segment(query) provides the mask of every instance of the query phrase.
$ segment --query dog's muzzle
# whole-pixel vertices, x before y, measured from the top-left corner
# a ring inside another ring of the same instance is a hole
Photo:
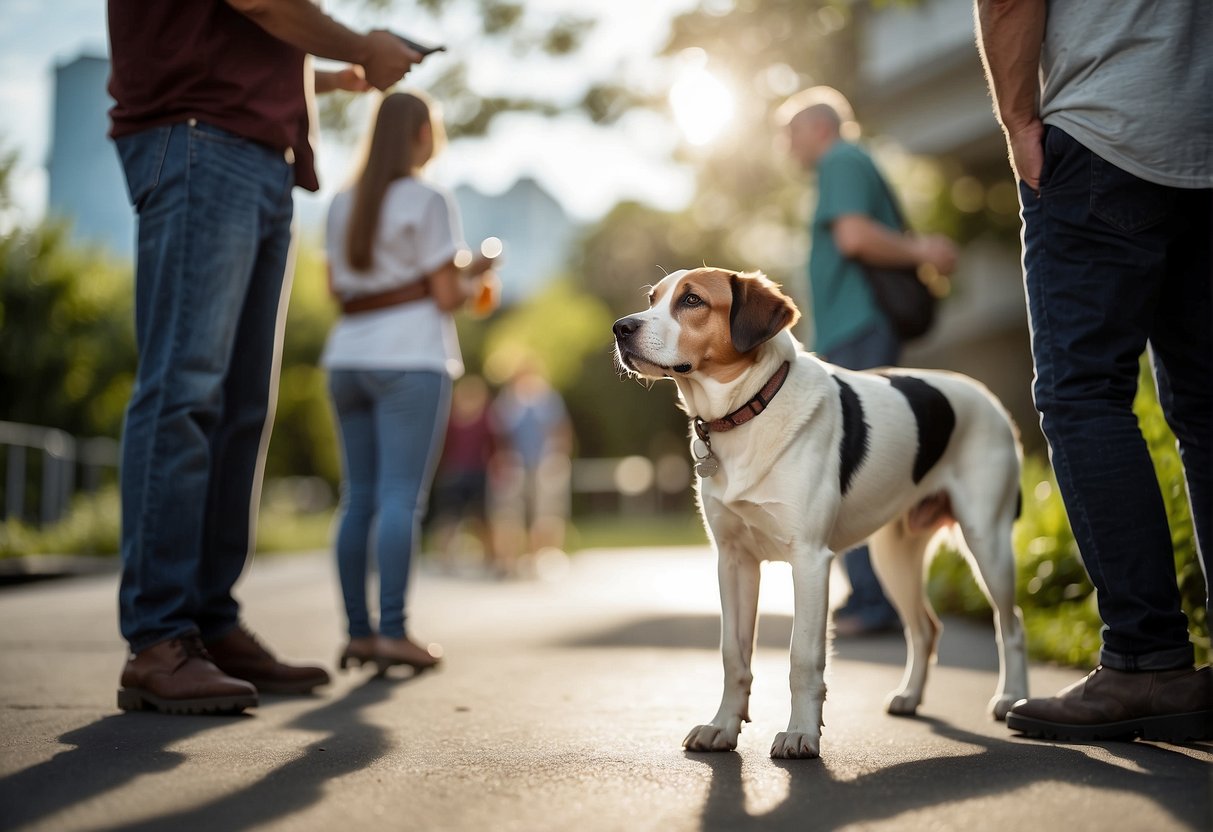
[[[641,328],[641,321],[635,316],[629,316],[620,319],[615,322],[612,328],[616,343],[616,352],[621,363],[629,369],[636,370],[633,361],[635,356],[633,351],[628,347],[633,335]]]
[[[635,316],[630,316],[619,319],[613,324],[613,331],[617,343],[622,344],[629,340],[640,328],[642,322]]]
[[[636,371],[635,361],[640,361],[663,370],[668,375],[670,370],[680,374],[690,373],[693,366],[689,363],[681,363],[671,367],[660,364],[644,356],[633,347],[631,343],[633,337],[640,329],[643,324],[643,320],[637,316],[629,316],[618,320],[612,325],[616,343],[616,352],[620,361],[629,369]]]

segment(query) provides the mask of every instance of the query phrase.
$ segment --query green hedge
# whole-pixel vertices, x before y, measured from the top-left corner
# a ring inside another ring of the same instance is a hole
[[[1101,625],[1093,589],[1079,555],[1051,468],[1041,459],[1027,459],[1023,470],[1024,511],[1013,533],[1017,564],[1017,597],[1027,625],[1029,653],[1033,658],[1089,668],[1098,663]],[[1152,379],[1144,373],[1134,408],[1151,452],[1168,513],[1183,608],[1187,614],[1198,663],[1210,660],[1210,640],[1205,605],[1205,582],[1197,554],[1188,500],[1176,443],[1157,402]],[[939,612],[990,616],[989,606],[973,579],[969,567],[956,551],[944,548],[934,560],[929,570],[929,591],[934,605]]]

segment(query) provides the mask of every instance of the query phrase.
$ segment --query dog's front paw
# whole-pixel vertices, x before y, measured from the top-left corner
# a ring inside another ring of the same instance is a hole
[[[912,694],[904,692],[899,692],[890,695],[886,701],[886,710],[888,714],[896,716],[914,716],[920,703],[921,698]]]
[[[770,757],[778,759],[809,759],[819,757],[819,752],[820,737],[806,733],[794,732],[780,732],[776,736],[771,748]]]
[[[711,724],[695,726],[688,734],[682,743],[684,748],[689,751],[706,752],[730,751],[736,748],[739,731],[731,731]]]
[[[990,702],[988,708],[989,712],[996,721],[1004,721],[1006,716],[1016,702],[1026,697],[1013,694],[1004,694],[999,696],[995,696]]]

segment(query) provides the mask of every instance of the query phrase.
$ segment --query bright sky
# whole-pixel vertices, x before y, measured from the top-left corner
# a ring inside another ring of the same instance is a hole
[[[431,170],[431,176],[450,186],[467,182],[491,193],[502,191],[521,175],[533,175],[579,219],[595,219],[621,198],[636,198],[664,207],[679,207],[691,195],[691,173],[665,161],[677,137],[666,122],[651,115],[633,114],[611,130],[599,130],[574,114],[541,124],[534,117],[504,116],[487,138],[452,144]],[[473,54],[471,86],[483,94],[535,91],[560,103],[576,102],[590,79],[610,78],[648,90],[666,82],[671,68],[650,59],[663,43],[671,16],[694,5],[695,0],[527,0],[527,15],[598,14],[600,21],[585,49],[575,57],[558,63],[542,57],[521,57],[488,46],[476,38],[476,20],[449,20],[443,28],[411,11],[398,11],[381,20],[358,19],[347,1],[331,0],[326,5],[335,17],[356,27],[376,25],[406,33],[421,41],[444,42],[454,54]],[[22,221],[36,221],[44,212],[54,67],[84,54],[105,55],[106,51],[105,0],[0,0],[0,149],[21,154],[13,189]],[[322,140],[319,158],[324,189],[318,199],[325,201],[350,173],[351,148]],[[441,70],[445,58],[441,52],[409,74],[408,82],[422,88]]]

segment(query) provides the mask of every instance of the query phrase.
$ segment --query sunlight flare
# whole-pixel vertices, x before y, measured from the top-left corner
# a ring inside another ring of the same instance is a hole
[[[689,143],[698,146],[708,144],[720,134],[731,119],[734,112],[734,97],[728,86],[708,69],[706,53],[697,48],[685,50],[680,57],[681,68],[669,93],[669,100],[675,121]]]

